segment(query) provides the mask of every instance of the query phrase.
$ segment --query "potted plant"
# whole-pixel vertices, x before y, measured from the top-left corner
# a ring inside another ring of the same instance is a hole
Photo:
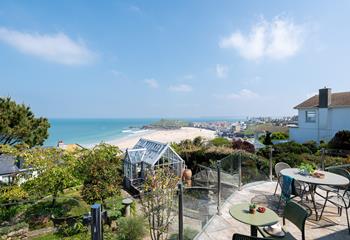
[[[300,174],[305,175],[312,175],[314,171],[314,166],[311,164],[306,163],[302,163],[299,167]]]
[[[254,214],[256,209],[256,205],[257,204],[253,203],[249,205],[249,212],[252,214]]]

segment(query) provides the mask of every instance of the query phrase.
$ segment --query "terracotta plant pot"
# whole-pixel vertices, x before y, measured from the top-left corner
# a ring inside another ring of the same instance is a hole
[[[254,208],[249,208],[249,213],[251,214],[255,214],[256,209]]]
[[[183,178],[186,180],[191,180],[192,176],[192,172],[191,169],[186,169],[183,174]]]
[[[192,180],[185,180],[185,184],[187,187],[191,187],[192,185]]]

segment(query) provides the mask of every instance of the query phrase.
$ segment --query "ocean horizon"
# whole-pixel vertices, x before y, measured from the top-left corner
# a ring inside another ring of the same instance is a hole
[[[141,128],[144,126],[160,120],[160,118],[127,118],[95,119],[89,118],[73,119],[63,118],[61,119],[53,118],[49,120],[51,126],[49,130],[49,138],[44,142],[44,146],[56,146],[58,141],[62,141],[65,143],[70,144],[75,143],[85,145],[91,145],[99,143],[118,139],[146,131]],[[230,121],[234,122],[243,120],[244,119],[232,118],[219,118],[209,117],[207,118],[176,118],[178,119],[191,122],[202,121],[200,122],[217,121]]]

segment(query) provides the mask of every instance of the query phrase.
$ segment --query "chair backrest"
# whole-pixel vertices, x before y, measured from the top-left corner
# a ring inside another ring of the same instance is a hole
[[[328,171],[342,176],[349,179],[350,181],[350,172],[347,170],[343,168],[339,168],[336,167],[328,169]],[[350,188],[350,184],[346,187],[344,188],[347,189],[349,192]],[[342,189],[344,189],[343,187]]]
[[[280,173],[283,169],[290,168],[291,168],[290,165],[284,162],[278,162],[275,166],[275,173],[278,178],[280,174]]]
[[[302,234],[302,239],[305,239],[305,223],[308,216],[308,212],[307,211],[304,207],[297,203],[293,201],[289,201],[286,205],[284,210],[283,221],[284,225],[285,223],[285,219],[287,219],[291,222],[297,227],[301,230]]]
[[[260,240],[264,239],[265,240],[270,240],[268,239],[273,240],[270,238],[262,238],[250,236],[239,234],[238,235],[237,233],[233,235],[232,240]]]

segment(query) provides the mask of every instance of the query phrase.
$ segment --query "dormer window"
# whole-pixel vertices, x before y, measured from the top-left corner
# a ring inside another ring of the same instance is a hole
[[[312,123],[316,122],[316,111],[314,110],[309,110],[307,111],[306,112],[306,122]]]

